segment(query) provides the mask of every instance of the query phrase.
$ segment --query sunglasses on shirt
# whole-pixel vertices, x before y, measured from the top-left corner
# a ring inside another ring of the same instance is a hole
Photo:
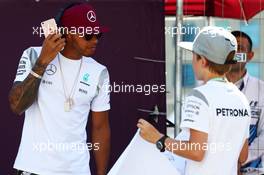
[[[102,37],[102,33],[98,33],[100,34],[85,34],[84,37],[86,41],[90,41],[94,36],[98,39],[100,39]]]

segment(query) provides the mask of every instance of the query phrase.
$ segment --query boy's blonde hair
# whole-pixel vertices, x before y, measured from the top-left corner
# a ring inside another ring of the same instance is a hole
[[[208,60],[205,56],[204,58],[205,58],[207,63],[206,63],[208,67],[210,72],[215,73],[221,75],[223,75],[227,73],[231,70],[231,66],[233,65],[229,64],[218,64]],[[226,59],[226,62],[230,62],[228,61],[233,60],[235,55],[235,51],[231,51],[228,55]],[[198,55],[197,60],[201,59],[201,57],[202,56]]]

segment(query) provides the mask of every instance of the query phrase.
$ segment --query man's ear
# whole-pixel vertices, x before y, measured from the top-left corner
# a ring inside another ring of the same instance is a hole
[[[248,62],[252,60],[254,56],[254,52],[252,51],[251,51],[247,53],[247,62]]]

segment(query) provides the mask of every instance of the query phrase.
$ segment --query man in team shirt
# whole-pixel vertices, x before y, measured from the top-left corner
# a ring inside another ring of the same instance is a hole
[[[238,160],[242,164],[247,158],[248,144],[247,139],[249,135],[250,113],[249,103],[243,93],[239,91],[233,83],[229,83],[225,76],[227,72],[231,69],[231,65],[235,63],[234,56],[237,49],[237,43],[235,37],[229,32],[223,28],[208,26],[201,30],[195,39],[193,43],[181,43],[181,47],[193,51],[193,68],[197,79],[205,83],[201,86],[193,89],[189,95],[185,99],[182,110],[182,118],[181,127],[182,131],[189,135],[189,140],[185,141],[175,140],[163,135],[158,131],[149,123],[141,118],[137,125],[140,129],[140,133],[143,138],[151,143],[155,143],[158,149],[162,152],[166,150],[170,151],[180,156],[187,158],[187,163],[185,173],[187,175],[237,175]]]
[[[31,47],[25,50],[20,60],[16,77],[9,98],[11,107],[14,112],[20,115],[25,111],[25,118],[22,137],[19,149],[14,166],[18,171],[18,175],[90,175],[89,161],[90,159],[89,150],[93,150],[97,169],[97,175],[106,175],[107,165],[110,148],[110,130],[108,118],[108,110],[110,110],[108,84],[109,86],[109,75],[106,67],[100,64],[90,57],[95,53],[97,42],[103,31],[97,20],[94,9],[88,4],[76,4],[68,7],[64,10],[58,22],[64,27],[70,29],[77,28],[93,29],[91,33],[73,33],[75,32],[64,33],[64,37],[60,34],[50,34],[44,41],[42,47]],[[92,143],[86,143],[86,126],[90,110],[92,115],[91,131]]]

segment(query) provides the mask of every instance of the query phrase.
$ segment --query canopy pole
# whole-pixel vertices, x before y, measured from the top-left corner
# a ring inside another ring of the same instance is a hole
[[[244,10],[241,0],[238,0],[240,5],[241,11],[244,21],[245,25],[248,26],[248,22],[247,22]]]
[[[211,18],[208,16],[207,15],[205,22],[205,26],[210,26],[211,24]]]
[[[174,132],[174,137],[176,137],[180,130],[181,114],[181,110],[182,90],[182,52],[181,48],[178,47],[178,43],[182,41],[181,31],[183,20],[183,0],[177,0],[176,3],[176,19],[177,31],[175,49],[175,73],[176,73],[174,77],[175,88],[174,89],[174,121],[175,125]]]

